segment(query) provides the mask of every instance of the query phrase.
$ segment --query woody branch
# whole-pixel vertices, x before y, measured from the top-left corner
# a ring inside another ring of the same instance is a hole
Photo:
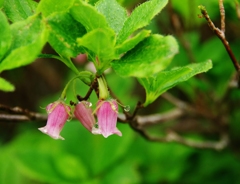
[[[225,37],[225,12],[223,4],[223,0],[219,0],[219,4],[221,19],[221,29],[217,28],[214,24],[210,18],[207,11],[205,7],[201,5],[199,7],[200,10],[202,15],[201,17],[204,17],[207,21],[208,24],[210,28],[222,42],[235,68],[239,75],[240,71],[240,66],[234,54],[231,49],[229,44],[226,38]]]

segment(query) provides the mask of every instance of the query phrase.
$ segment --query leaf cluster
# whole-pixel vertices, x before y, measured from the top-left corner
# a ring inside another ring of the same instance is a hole
[[[85,1],[77,0],[62,1],[52,0],[42,0],[38,3],[30,0],[25,1],[4,1],[3,6],[3,12],[0,12],[1,25],[2,25],[0,40],[0,72],[13,69],[22,66],[27,65],[34,61],[39,55],[47,41],[58,54],[58,56],[51,56],[57,58],[66,64],[77,75],[79,72],[70,59],[80,54],[87,54],[89,61],[93,62],[97,71],[96,75],[102,75],[105,70],[112,67],[116,73],[123,77],[136,77],[146,90],[146,99],[144,105],[146,106],[151,103],[156,99],[165,91],[199,73],[207,71],[212,67],[209,61],[172,70],[166,70],[172,59],[178,52],[178,44],[175,38],[170,35],[165,36],[157,34],[152,34],[150,30],[145,29],[152,19],[161,12],[168,2],[168,0],[150,0],[136,7],[129,16],[127,10],[120,5],[116,0],[100,0],[94,6]],[[2,83],[1,90],[10,91],[14,90],[14,86],[5,80],[1,77]],[[13,24],[7,23],[9,19]]]

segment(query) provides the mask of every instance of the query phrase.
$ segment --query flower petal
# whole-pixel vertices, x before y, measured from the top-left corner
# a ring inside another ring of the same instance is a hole
[[[53,103],[48,105],[46,109],[48,113],[48,118],[47,123],[45,127],[39,128],[40,131],[46,134],[55,139],[60,139],[64,140],[64,138],[60,136],[60,133],[64,125],[69,117],[70,107],[65,104],[62,102],[57,101]]]
[[[113,134],[118,134],[116,135],[122,136],[122,133],[118,130],[116,126],[117,122],[118,110],[118,106],[116,100],[105,101],[99,100],[98,105],[99,107],[97,111],[98,123],[98,131],[94,130],[94,132],[98,132],[102,134],[105,138]]]
[[[92,113],[92,110],[89,105],[89,102],[85,101],[83,101],[79,103],[75,106],[74,114],[76,118],[80,121],[85,128],[91,132],[93,127],[95,124],[95,119]]]

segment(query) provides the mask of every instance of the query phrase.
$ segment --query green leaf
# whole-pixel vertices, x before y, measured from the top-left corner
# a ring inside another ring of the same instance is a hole
[[[160,181],[167,181],[170,183],[177,183],[181,180],[178,179],[181,178],[186,170],[186,164],[189,160],[189,157],[193,154],[194,150],[186,146],[181,146],[183,145],[172,143],[173,144],[166,143],[168,144],[151,144],[143,139],[139,139],[135,141],[131,148],[131,152],[129,152],[128,157],[129,160],[137,160],[138,167],[143,169],[142,173],[140,170],[141,178],[141,183],[163,183]],[[157,131],[154,133],[148,131],[148,134],[154,136],[159,137],[162,131],[162,125],[161,123],[160,128],[152,125],[152,129],[154,129]],[[144,148],[148,148],[143,151],[140,151]],[[171,152],[171,157],[168,156]],[[148,129],[149,130],[149,126]]]
[[[114,43],[115,45],[114,35],[113,31],[109,29],[96,29],[88,33],[81,38],[78,38],[77,40],[78,44],[87,48],[96,54],[98,57],[103,58],[109,58],[111,59],[114,55]]]
[[[133,142],[133,135],[131,130],[129,127],[122,125],[120,129],[123,133],[123,137],[113,135],[107,139],[100,135],[99,136],[90,134],[87,130],[76,121],[74,122],[66,123],[63,130],[62,135],[67,139],[64,141],[57,141],[47,136],[36,130],[30,131],[18,136],[17,138],[8,145],[9,150],[8,155],[14,165],[17,169],[19,171],[26,176],[41,183],[48,183],[73,184],[89,182],[89,184],[99,179],[102,181],[102,177],[109,174],[109,168],[117,168],[115,167],[119,160],[124,159],[124,155],[126,155]],[[0,155],[0,165],[1,163],[1,159],[2,149]],[[134,172],[132,167],[131,172],[132,174]],[[126,172],[125,175],[129,176]],[[0,166],[0,172],[1,170],[1,165]]]
[[[11,92],[15,90],[15,87],[10,83],[4,79],[2,78],[0,78],[0,90],[7,92]]]
[[[67,12],[72,6],[75,0],[61,0],[63,1],[55,0],[41,0],[39,3],[37,10],[37,12],[42,12],[42,13],[45,17],[48,16],[53,13]]]
[[[4,1],[5,0],[0,0],[0,8],[2,8]]]
[[[168,36],[164,37],[160,35],[155,34],[147,38],[138,44],[135,48],[128,52],[119,60],[112,62],[112,66],[116,73],[124,77],[132,76],[139,77],[147,77],[152,75],[166,68],[172,59],[174,55],[178,52],[178,45],[176,41],[172,36]]]
[[[47,27],[49,31],[49,41],[51,45],[58,54],[67,58],[74,57],[76,57],[82,50],[81,48],[77,46],[77,41],[76,41],[78,37],[82,37],[86,32],[85,28],[70,15],[71,14],[65,13],[58,13],[48,17],[47,22]]]
[[[142,86],[145,88],[146,92],[146,99],[144,105],[145,106],[146,106],[156,100],[161,94],[180,83],[185,81],[197,74],[208,71],[208,70],[212,68],[212,63],[209,59],[208,61],[200,63],[193,64],[178,68],[167,71],[165,71],[161,72],[154,76],[145,78],[140,78],[138,79]]]
[[[88,33],[81,38],[78,38],[77,41],[80,46],[83,46],[90,50],[92,52],[93,52],[98,61],[95,62],[95,66],[96,66],[98,71],[100,70],[104,70],[106,65],[109,65],[109,63],[112,59],[116,58],[114,46],[115,44],[114,32],[110,29],[106,29],[98,28],[100,29],[96,29]]]
[[[10,25],[9,26],[8,21],[4,14],[0,11],[0,21],[1,25],[0,34],[0,62],[1,60],[4,56],[9,48],[11,44],[11,40],[12,36],[11,38]]]
[[[11,145],[12,150],[11,155],[16,166],[20,171],[31,178],[32,178],[43,183],[81,183],[80,181],[87,177],[87,171],[81,161],[81,158],[73,155],[66,150],[63,150],[61,146],[61,142],[58,142],[42,134],[37,134],[37,132],[33,132],[26,134],[26,133],[18,137]],[[54,147],[54,149],[51,148]]]
[[[140,174],[137,170],[134,162],[128,161],[124,161],[126,162],[120,162],[117,167],[112,168],[114,169],[109,170],[109,173],[103,178],[103,182],[101,183],[113,183],[114,180],[114,184],[134,184],[141,183],[141,178]]]
[[[138,29],[143,27],[149,24],[151,19],[159,13],[166,5],[168,1],[169,0],[150,0],[152,1],[148,1],[142,4],[136,8],[134,10],[128,19],[125,21],[124,25],[119,33],[117,40],[117,43],[120,44],[129,37],[132,33]]]
[[[19,184],[23,183],[26,184],[30,184],[33,182],[31,182],[19,171],[15,165],[14,160],[12,157],[11,150],[7,149],[8,147],[1,145],[0,156],[0,183],[3,184],[11,183],[12,184]]]
[[[104,16],[101,14],[92,6],[83,1],[76,1],[72,8],[70,10],[71,15],[86,28],[87,31],[90,31],[99,28],[104,28],[109,27],[107,22]]]
[[[125,40],[122,44],[117,46],[116,48],[116,52],[118,55],[126,52],[132,49],[140,42],[147,37],[150,36],[151,31],[149,30],[143,30],[141,31],[137,34],[129,39]]]
[[[3,5],[3,9],[9,19],[13,22],[15,22],[27,19],[29,16],[33,15],[36,9],[37,5],[37,4],[35,1],[31,0],[5,0]]]
[[[29,64],[34,61],[37,57],[37,56],[41,51],[47,40],[48,34],[47,29],[46,31],[45,25],[40,16],[35,16],[33,17],[29,17],[27,20],[23,21],[17,22],[11,25],[11,30],[13,37],[13,41],[9,53],[6,57],[0,64],[0,73],[4,70],[8,70],[19,67]]]
[[[127,18],[127,13],[125,9],[121,6],[120,6],[116,0],[100,0],[96,5],[97,10],[104,15],[110,27],[114,30],[117,35],[122,28],[124,24],[124,23],[128,17]]]
[[[101,135],[92,135],[77,122],[73,122],[65,125],[62,135],[66,138],[64,142],[65,146],[65,149],[82,159],[82,161],[87,171],[90,172],[90,179],[93,179],[94,176],[98,178],[100,174],[104,174],[105,173],[109,174],[109,168],[115,168],[119,160],[124,159],[127,153],[133,142],[133,132],[129,127],[119,124],[118,125],[119,130],[122,131],[123,135],[122,137],[116,136],[118,135],[113,135],[106,139]],[[76,148],[76,140],[79,140],[79,145],[85,145],[84,149],[80,149]]]

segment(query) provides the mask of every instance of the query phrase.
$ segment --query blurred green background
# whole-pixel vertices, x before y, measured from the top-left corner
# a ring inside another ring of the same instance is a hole
[[[46,122],[0,122],[0,184],[7,184],[89,184],[139,184],[176,183],[193,184],[204,183],[231,184],[240,183],[240,130],[239,121],[240,115],[239,110],[240,90],[232,90],[227,96],[224,104],[219,104],[230,110],[226,115],[228,124],[226,128],[230,138],[229,146],[221,151],[196,149],[173,143],[155,143],[147,141],[135,132],[126,124],[117,124],[123,134],[122,138],[114,135],[106,139],[101,136],[95,136],[91,134],[78,122],[74,120],[67,122],[61,134],[65,139],[64,141],[54,140],[38,131],[37,128],[44,126]],[[188,102],[195,102],[203,98],[195,91],[199,91],[205,95],[221,100],[226,93],[229,82],[235,71],[233,66],[222,44],[209,28],[205,20],[198,17],[198,5],[205,5],[214,23],[219,26],[220,20],[218,0],[171,0],[165,9],[151,23],[148,28],[154,33],[158,33],[166,35],[171,34],[179,41],[180,51],[172,62],[171,67],[182,66],[194,62],[200,62],[209,59],[213,61],[213,69],[204,75],[204,80],[193,79],[170,90],[171,93]],[[55,60],[38,59],[37,61],[26,67],[5,72],[2,75],[16,86],[16,90],[13,94],[0,92],[1,103],[10,106],[17,106],[38,112],[45,112],[44,108],[48,104],[58,99],[64,86],[73,75],[63,64]],[[132,78],[123,79],[110,72],[106,77],[110,87],[123,103],[132,107],[140,100],[144,101],[144,89]],[[235,0],[224,0],[226,15],[226,36],[237,59],[240,59],[240,22],[237,15]],[[142,110],[139,114],[150,114],[164,111],[172,108],[172,105],[160,98],[147,109]],[[144,1],[134,0],[118,0],[121,4],[131,10]],[[166,127],[162,125],[153,126],[154,134],[164,132]],[[78,93],[84,95],[87,89],[81,82],[78,86]],[[207,106],[218,113],[217,105],[209,99]],[[87,64],[75,63],[80,69],[84,69]],[[205,137],[216,139],[214,133],[210,132]],[[49,45],[43,50],[53,53]],[[96,95],[91,95],[91,101],[96,101]],[[69,94],[68,99],[73,99],[73,94]],[[186,133],[192,135],[191,131]]]

